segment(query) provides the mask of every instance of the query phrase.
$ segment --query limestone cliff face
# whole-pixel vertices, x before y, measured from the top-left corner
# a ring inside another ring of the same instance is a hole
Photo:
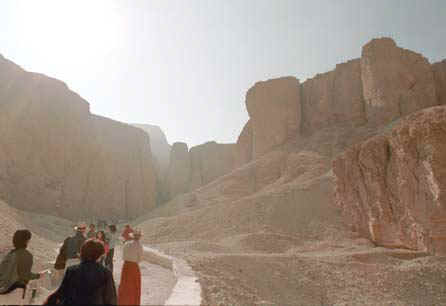
[[[231,171],[234,167],[236,157],[235,144],[219,144],[215,142],[209,142],[191,148],[189,152],[186,143],[175,143],[172,148],[171,160],[166,182],[166,187],[168,190],[168,198],[171,199],[178,195],[198,188]]]
[[[275,146],[283,144],[288,138],[296,134],[300,128],[301,113],[300,98],[301,97],[299,81],[292,77],[285,77],[256,83],[253,87],[249,89],[246,95],[246,106],[250,119],[250,124],[252,128],[252,157],[256,158],[269,151]]]
[[[190,186],[191,166],[191,162],[187,144],[185,143],[177,142],[173,144],[170,157],[170,162],[166,178],[165,184],[167,192],[167,197],[170,199],[174,198],[176,195],[184,193],[188,191]]]
[[[160,178],[162,180],[164,180],[169,166],[171,146],[170,146],[164,133],[161,128],[155,125],[145,124],[131,124],[145,131],[149,135],[152,154],[152,159],[156,160]]]
[[[446,60],[442,61],[434,64],[432,66],[434,77],[436,87],[436,91],[438,104],[446,105]]]
[[[336,186],[336,202],[342,209],[352,229],[369,238],[379,245],[390,247],[401,247],[444,254],[446,253],[446,199],[444,193],[446,189],[446,106],[438,106],[420,111],[405,118],[389,133],[374,137],[349,149],[334,161],[333,169],[337,179]]]
[[[379,124],[385,124],[400,117],[411,113],[426,107],[437,105],[434,78],[430,63],[423,56],[414,52],[397,47],[394,41],[388,38],[374,39],[363,47],[361,61],[361,71],[366,111],[367,120]]]
[[[235,148],[235,144],[219,144],[215,142],[209,142],[190,148],[191,168],[190,190],[193,190],[208,183],[221,176],[229,172],[234,168]]]
[[[353,127],[366,123],[362,89],[360,60],[356,59],[342,64],[337,65],[335,70],[319,75],[311,79],[306,80],[302,85],[302,102],[303,132],[307,134],[311,134],[322,128],[339,124],[346,124]]]
[[[142,131],[125,124],[90,114],[89,104],[78,95],[67,88],[64,83],[40,74],[27,72],[0,56],[0,197],[8,201],[12,206],[22,209],[57,215],[74,220],[81,218],[110,217],[121,219],[134,217],[154,207],[155,201],[155,177],[151,157],[149,137]]]

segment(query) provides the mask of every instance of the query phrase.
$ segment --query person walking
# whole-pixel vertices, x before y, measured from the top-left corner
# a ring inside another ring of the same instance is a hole
[[[80,257],[81,263],[68,268],[66,272],[61,285],[55,292],[48,297],[44,305],[116,305],[117,301],[116,290],[112,273],[102,265],[97,262],[105,252],[103,244],[99,241],[94,239],[89,239],[81,247]]]
[[[130,240],[126,242],[123,248],[123,257],[124,263],[122,268],[121,277],[118,293],[118,305],[140,305],[141,299],[141,275],[139,267],[139,262],[141,261],[143,253],[143,248],[140,242],[140,239],[142,235],[140,231],[136,231],[129,236]]]
[[[36,273],[31,272],[33,264],[33,256],[27,249],[29,242],[31,239],[32,235],[30,231],[25,229],[26,230],[18,230],[14,233],[12,241],[14,248],[5,257],[0,264],[0,305],[20,305],[29,304],[31,299],[29,294],[27,292],[27,286],[30,281],[40,279],[46,272]]]
[[[86,223],[81,222],[74,228],[75,232],[74,236],[67,238],[64,242],[66,245],[66,268],[70,266],[75,265],[80,263],[80,251],[82,246],[86,240],[85,234],[86,228]]]
[[[109,250],[106,256],[105,262],[105,266],[113,273],[113,263],[114,253],[115,247],[119,240],[118,238],[117,229],[115,225],[109,225],[109,233],[107,236],[108,238]]]

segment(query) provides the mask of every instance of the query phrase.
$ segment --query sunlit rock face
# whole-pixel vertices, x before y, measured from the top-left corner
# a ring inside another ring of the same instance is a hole
[[[389,133],[374,137],[349,149],[334,161],[333,168],[336,179],[336,202],[341,208],[352,229],[371,239],[378,245],[389,247],[399,247],[445,254],[446,250],[446,198],[444,192],[446,188],[446,106],[437,106],[420,111],[405,118]]]
[[[168,144],[167,139],[164,133],[161,128],[155,125],[145,124],[131,124],[145,131],[149,135],[152,154],[152,158],[156,161],[156,166],[161,180],[164,180],[169,166],[171,146]]]
[[[157,205],[160,205],[168,200],[168,192],[165,183],[170,161],[170,155],[171,147],[168,143],[165,135],[161,128],[155,125],[143,124],[132,124],[132,125],[141,129],[149,135],[151,148],[153,165],[155,169],[156,177],[156,199]]]
[[[235,162],[235,166],[238,167],[252,160],[253,133],[252,130],[251,122],[249,119],[243,128],[239,136],[237,141],[235,150],[236,150]]]
[[[446,60],[443,60],[443,61],[436,63],[435,62],[432,66],[436,88],[437,99],[439,104],[445,105],[446,103]]]
[[[434,78],[430,63],[423,56],[414,52],[397,47],[394,41],[388,38],[373,39],[363,47],[361,61],[361,71],[367,119],[369,121],[378,124],[383,124],[388,123],[397,118],[411,113],[426,107],[437,105]]]
[[[152,163],[149,137],[143,131],[125,124],[90,114],[89,104],[60,81],[35,73],[27,72],[0,56],[0,197],[8,201],[10,205],[22,209],[56,215],[75,220],[82,218],[90,219],[100,216],[104,218],[125,219],[135,217],[153,208],[155,204],[155,175]]]
[[[254,159],[269,151],[275,146],[283,144],[288,138],[296,134],[300,130],[301,111],[300,100],[301,98],[299,81],[293,77],[283,77],[285,78],[274,79],[263,82],[259,82],[249,89],[246,96],[246,106],[250,119],[250,124],[252,128],[252,153]]]
[[[189,190],[189,184],[191,173],[191,162],[187,144],[185,143],[175,142],[172,147],[170,157],[170,162],[165,182],[166,187],[165,187],[168,193],[168,198],[171,199],[175,197],[176,195],[184,193]]]
[[[213,141],[192,147],[190,150],[191,164],[191,171],[190,190],[193,190],[208,183],[221,176],[229,172],[234,168],[235,152],[235,144],[220,144]]]
[[[326,73],[320,74],[311,79],[306,80],[302,85],[302,122],[303,132],[307,134],[312,134],[322,128],[339,124],[345,124],[353,126],[363,125],[366,121],[362,88],[360,61],[357,59],[348,62],[336,65],[336,69]]]

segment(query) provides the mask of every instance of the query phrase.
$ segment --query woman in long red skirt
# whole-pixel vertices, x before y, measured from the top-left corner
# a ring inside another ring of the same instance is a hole
[[[123,257],[124,263],[122,268],[121,277],[118,293],[118,305],[140,305],[141,301],[141,275],[139,267],[139,263],[142,259],[143,251],[142,245],[140,243],[141,232],[135,231],[132,236],[132,239],[126,242],[123,248]]]

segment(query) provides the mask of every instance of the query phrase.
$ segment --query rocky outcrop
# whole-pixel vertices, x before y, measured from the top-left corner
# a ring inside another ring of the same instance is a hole
[[[435,90],[435,86],[433,74],[430,63],[423,56],[414,52],[397,47],[394,41],[389,38],[382,38],[380,39],[375,39],[365,45],[362,50],[361,65],[363,89],[366,109],[367,120],[378,125],[388,123],[400,117],[414,112],[423,108],[438,105]]]
[[[221,176],[229,172],[234,168],[235,152],[235,144],[220,144],[213,141],[190,148],[191,166],[190,190],[193,190],[208,183]]]
[[[175,197],[176,195],[184,193],[188,191],[190,186],[191,166],[191,162],[189,153],[188,148],[186,143],[177,142],[173,144],[170,157],[170,162],[169,167],[166,178],[166,189],[168,193],[168,198],[171,199]]]
[[[302,84],[302,122],[303,131],[307,134],[312,134],[322,128],[339,124],[346,124],[354,127],[366,123],[362,89],[360,60],[356,59],[342,64],[337,65],[335,70],[323,74],[319,74],[315,77],[307,80]]]
[[[275,146],[283,144],[288,138],[293,136],[299,131],[301,116],[300,97],[301,97],[299,80],[293,77],[284,77],[263,82],[259,82],[249,89],[246,96],[246,106],[250,119],[250,125],[252,129],[252,157],[256,158],[269,151]]]
[[[160,205],[167,201],[169,197],[168,194],[165,183],[169,167],[171,146],[168,143],[165,135],[162,130],[158,126],[146,124],[132,124],[132,125],[141,129],[147,133],[150,138],[150,143],[152,155],[153,164],[155,169],[156,177],[156,201],[157,205]]]
[[[352,229],[369,238],[378,245],[389,247],[399,247],[441,254],[446,254],[446,199],[444,193],[446,189],[446,106],[438,106],[420,111],[405,118],[388,134],[376,136],[348,150],[334,161],[333,169],[337,179],[336,186],[336,200]]]
[[[252,122],[248,121],[243,128],[243,129],[238,138],[235,149],[236,151],[235,163],[235,167],[238,167],[252,160],[253,155],[252,157],[253,136],[251,123]]]
[[[90,114],[89,104],[60,81],[35,73],[27,72],[0,56],[0,197],[8,201],[10,205],[22,209],[61,216],[72,220],[93,218],[97,216],[120,219],[133,218],[153,208],[155,203],[155,177],[151,156],[149,137],[143,131],[125,124]]]
[[[168,144],[167,139],[164,133],[161,128],[155,125],[143,124],[131,124],[145,131],[149,135],[152,155],[152,158],[156,161],[159,168],[159,174],[161,179],[164,180],[166,174],[169,166],[171,146]]]
[[[438,104],[445,105],[446,103],[446,60],[433,64],[432,66],[434,77],[436,87],[436,91]]]

